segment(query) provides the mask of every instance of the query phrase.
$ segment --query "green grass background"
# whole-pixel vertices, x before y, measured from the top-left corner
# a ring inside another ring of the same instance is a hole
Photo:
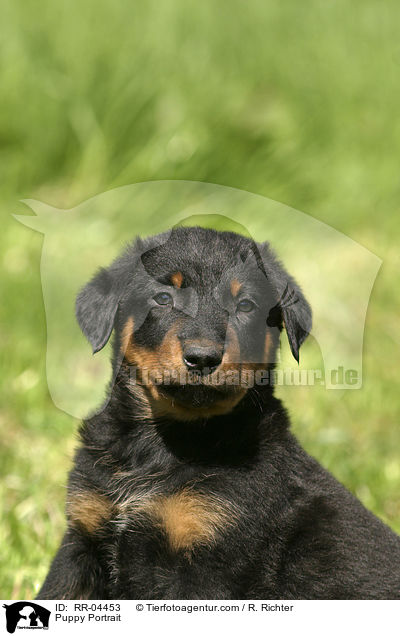
[[[28,211],[18,201],[29,196],[59,207],[71,207],[101,191],[125,184],[156,179],[200,180],[246,189],[286,203],[334,226],[384,259],[373,291],[365,329],[363,389],[335,394],[305,387],[280,391],[290,409],[296,433],[306,448],[383,520],[400,532],[399,326],[400,154],[400,42],[398,36],[400,8],[397,0],[318,0],[277,2],[232,0],[225,3],[189,0],[130,2],[97,0],[63,1],[1,0],[0,101],[1,304],[0,509],[0,598],[32,598],[45,574],[64,527],[63,508],[66,476],[75,442],[76,420],[55,408],[48,394],[45,372],[46,328],[39,271],[42,236],[18,224],[9,214]]]

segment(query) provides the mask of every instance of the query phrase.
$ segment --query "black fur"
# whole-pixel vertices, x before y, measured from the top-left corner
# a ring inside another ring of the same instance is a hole
[[[229,324],[234,327],[240,346],[240,360],[272,370],[273,358],[261,364],[260,353],[268,331],[274,357],[281,329],[285,327],[293,355],[298,361],[299,349],[311,328],[311,311],[298,286],[277,261],[266,244],[258,245],[240,235],[197,228],[179,228],[170,233],[133,244],[108,268],[99,272],[77,297],[77,319],[95,352],[105,345],[114,327],[113,380],[105,409],[84,422],[80,431],[81,443],[69,481],[69,498],[78,492],[93,492],[105,497],[117,508],[124,501],[176,493],[189,486],[192,492],[217,498],[231,506],[233,521],[224,525],[209,544],[195,545],[190,552],[172,549],[162,528],[145,515],[121,514],[105,520],[92,532],[72,520],[38,598],[141,599],[400,599],[400,539],[301,448],[289,429],[288,415],[269,384],[252,387],[229,413],[186,421],[169,416],[144,417],[138,394],[131,390],[132,364],[121,355],[121,334],[130,316],[135,317],[135,344],[155,351],[174,324],[179,324],[179,336],[183,349],[192,339],[206,338],[217,345],[226,342]],[[230,387],[181,386],[177,383],[160,389],[187,409],[210,408],[221,398],[235,395]],[[256,301],[257,308],[242,316],[228,287],[233,277],[241,282],[246,298]],[[173,297],[170,306],[160,306],[152,299],[164,289]],[[171,284],[170,275],[178,271],[184,276],[179,290]]]

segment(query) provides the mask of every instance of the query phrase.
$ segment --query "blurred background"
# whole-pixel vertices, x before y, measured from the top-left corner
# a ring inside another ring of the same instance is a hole
[[[0,429],[0,598],[33,598],[63,533],[65,484],[75,444],[78,420],[55,407],[49,393],[46,377],[46,325],[40,275],[42,235],[18,224],[11,215],[30,213],[20,199],[34,198],[57,208],[71,208],[97,194],[116,187],[148,180],[189,180],[209,182],[257,193],[302,211],[334,227],[383,259],[369,304],[364,337],[363,386],[360,390],[339,392],[305,387],[279,387],[279,391],[290,411],[295,432],[305,448],[390,526],[400,533],[399,321],[400,157],[400,46],[398,35],[400,8],[395,0],[288,1],[284,3],[260,1],[219,3],[172,0],[145,3],[97,0],[58,2],[26,0],[1,0],[2,30],[0,41],[0,180],[2,299],[0,306],[1,382]],[[152,233],[154,227],[141,218],[142,232]]]

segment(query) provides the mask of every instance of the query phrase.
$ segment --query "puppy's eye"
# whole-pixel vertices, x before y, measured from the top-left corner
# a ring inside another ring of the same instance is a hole
[[[240,312],[244,312],[248,313],[252,311],[255,307],[255,305],[251,300],[247,299],[242,299],[237,305],[236,310]]]
[[[173,301],[172,297],[169,293],[165,292],[160,292],[154,296],[154,300],[160,305],[172,305]]]

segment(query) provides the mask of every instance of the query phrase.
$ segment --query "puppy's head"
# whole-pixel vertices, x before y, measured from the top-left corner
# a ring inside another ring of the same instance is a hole
[[[278,262],[266,244],[258,244],[238,234],[193,227],[179,227],[166,234],[137,241],[107,269],[101,269],[77,296],[77,320],[96,353],[105,346],[114,328],[114,366],[121,364],[130,369],[132,381],[127,389],[145,396],[153,417],[171,416],[177,419],[205,418],[231,411],[254,383],[254,373],[273,367],[281,329],[285,327],[293,355],[298,360],[300,346],[311,329],[311,311],[298,286]]]

